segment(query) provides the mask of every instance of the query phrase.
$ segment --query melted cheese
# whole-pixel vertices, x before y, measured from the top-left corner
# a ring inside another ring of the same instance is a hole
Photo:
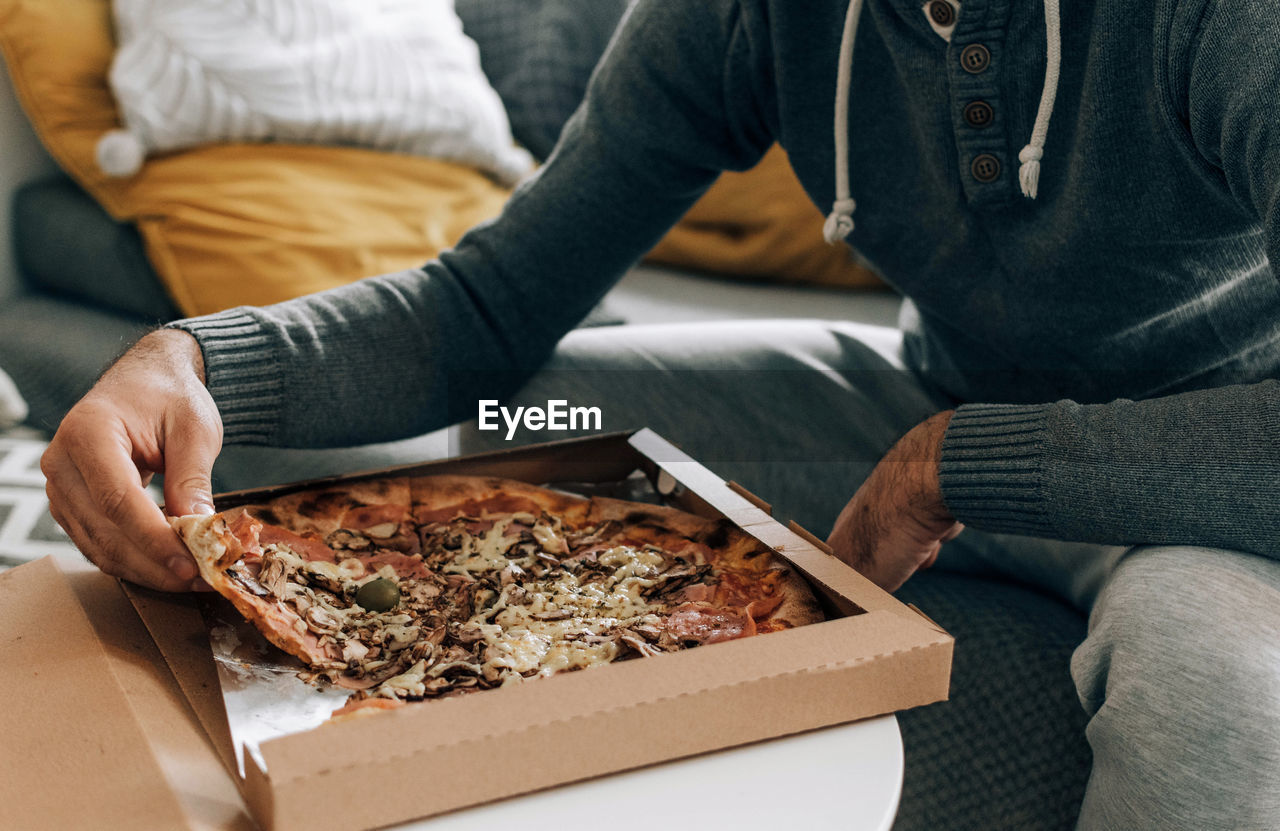
[[[472,617],[469,624],[478,628],[484,638],[483,665],[490,673],[505,676],[534,672],[542,676],[564,670],[588,667],[610,662],[622,651],[611,635],[618,629],[640,623],[657,624],[660,607],[647,602],[641,595],[643,589],[654,585],[664,558],[656,552],[621,545],[598,555],[598,561],[614,569],[602,579],[583,585],[574,573],[564,572],[552,580],[525,584],[526,596],[520,604],[510,605],[508,590],[496,606]]]
[[[512,562],[505,556],[519,540],[519,536],[509,536],[505,533],[512,520],[508,518],[498,520],[490,529],[480,536],[468,534],[463,535],[462,548],[452,561],[442,569],[445,573],[470,574],[491,571],[499,571]],[[523,557],[521,561],[527,562],[528,558]]]

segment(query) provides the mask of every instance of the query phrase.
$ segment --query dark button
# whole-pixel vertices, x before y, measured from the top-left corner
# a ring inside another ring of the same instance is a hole
[[[955,15],[953,7],[945,0],[932,0],[929,5],[928,10],[929,15],[933,22],[941,27],[947,27],[952,25],[955,21]]]
[[[965,120],[971,127],[982,128],[989,126],[993,119],[994,115],[992,107],[984,101],[974,101],[965,106],[963,113]]]
[[[971,165],[971,172],[975,180],[983,184],[992,182],[1000,176],[1001,165],[998,159],[990,154],[980,154],[973,159]]]
[[[972,74],[977,74],[986,70],[990,64],[991,58],[990,51],[982,44],[970,44],[963,49],[960,56],[960,62],[963,69]]]

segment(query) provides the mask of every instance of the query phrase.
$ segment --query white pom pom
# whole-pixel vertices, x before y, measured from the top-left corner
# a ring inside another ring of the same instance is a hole
[[[96,160],[101,171],[109,176],[118,178],[131,177],[139,171],[145,159],[146,149],[140,139],[132,133],[125,130],[114,130],[103,135],[96,147]]]
[[[14,426],[25,420],[29,412],[28,407],[11,378],[4,371],[0,369],[0,428],[6,428]]]

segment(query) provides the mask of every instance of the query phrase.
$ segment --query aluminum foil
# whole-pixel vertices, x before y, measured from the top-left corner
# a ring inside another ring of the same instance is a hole
[[[251,754],[261,769],[267,769],[259,748],[262,743],[273,738],[312,729],[326,721],[333,711],[343,706],[352,691],[336,687],[316,688],[297,677],[305,668],[301,661],[272,645],[224,598],[210,594],[201,597],[200,609],[208,629],[240,775],[244,775],[245,752]]]

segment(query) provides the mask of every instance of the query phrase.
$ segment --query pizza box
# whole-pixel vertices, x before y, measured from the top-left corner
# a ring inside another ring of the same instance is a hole
[[[369,828],[445,812],[591,777],[932,703],[947,697],[953,641],[920,612],[900,603],[840,561],[805,529],[773,520],[768,505],[735,483],[727,483],[649,430],[572,440],[217,496],[219,510],[310,486],[386,476],[443,473],[501,476],[534,483],[607,483],[643,476],[669,504],[700,515],[728,519],[770,547],[807,578],[826,607],[827,622],[559,676],[473,695],[427,702],[363,718],[344,720],[262,742],[256,755],[246,754],[240,776],[204,620],[189,598],[125,587],[138,617],[101,613],[96,637],[103,643],[129,641],[132,654],[114,655],[114,675],[126,692],[120,732],[143,735],[164,768],[165,780],[185,805],[217,806],[226,820],[206,827],[243,826],[244,818],[226,799],[226,783],[233,782],[257,824],[268,830]],[[32,565],[4,575],[49,583],[50,575]],[[197,747],[190,739],[194,714],[206,737]],[[125,783],[105,765],[100,775],[116,787]],[[81,605],[101,604],[100,595],[81,591]],[[137,644],[139,630],[150,632],[152,642]],[[81,649],[86,647],[86,629],[74,636]],[[179,687],[190,709],[174,703]],[[167,812],[174,807],[161,798],[154,803]],[[171,826],[165,812],[154,827]],[[69,719],[75,710],[53,707]]]

